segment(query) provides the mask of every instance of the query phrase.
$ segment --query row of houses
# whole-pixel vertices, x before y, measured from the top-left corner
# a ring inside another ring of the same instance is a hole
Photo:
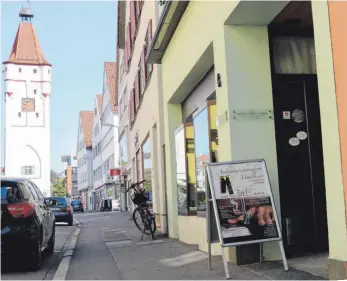
[[[117,181],[119,184],[119,178],[111,176],[112,171],[119,168],[118,121],[118,111],[116,99],[117,87],[117,71],[115,62],[104,62],[103,86],[102,93],[95,95],[94,110],[84,110],[80,111],[79,116],[76,152],[78,183],[77,192],[81,199],[83,204],[87,210],[96,210],[98,206],[98,202],[103,199],[119,199],[119,191],[117,191]]]
[[[205,180],[205,163],[262,158],[266,161],[274,199],[282,229],[284,247],[288,258],[316,252],[325,253],[330,279],[347,278],[347,151],[346,50],[347,46],[343,36],[343,28],[346,24],[347,2],[306,1],[118,1],[117,63],[105,63],[103,94],[95,97],[94,111],[80,111],[77,157],[78,165],[78,190],[89,208],[95,208],[97,201],[103,198],[120,198],[123,211],[131,211],[131,201],[125,190],[130,183],[146,179],[146,189],[151,192],[151,202],[159,230],[185,243],[198,245],[200,250],[207,251]],[[280,251],[276,243],[227,248],[227,259],[237,264],[281,259]],[[119,169],[120,177],[112,177],[112,184],[108,184],[111,169]],[[221,255],[221,248],[218,243],[212,243],[212,254]]]
[[[127,183],[147,179],[146,187],[152,191],[152,205],[161,231],[186,243],[198,245],[200,250],[207,250],[204,164],[211,162],[264,158],[267,164],[273,193],[281,223],[285,250],[289,258],[312,252],[325,252],[331,279],[346,277],[347,245],[347,151],[346,50],[347,46],[343,36],[343,28],[346,24],[347,2],[306,1],[118,1],[117,72],[117,103],[119,126],[120,164],[122,177]],[[265,260],[280,260],[280,252],[276,244],[267,244],[229,248],[227,256],[230,261],[239,264],[259,261],[261,253]],[[212,254],[221,255],[221,248],[218,243],[212,245]]]

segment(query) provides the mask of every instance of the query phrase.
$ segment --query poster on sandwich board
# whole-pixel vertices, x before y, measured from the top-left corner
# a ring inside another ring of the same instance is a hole
[[[213,226],[217,228],[220,243],[222,247],[229,247],[248,244],[278,241],[285,269],[288,269],[283,246],[281,231],[274,202],[265,160],[261,159],[257,160],[253,160],[222,162],[212,163],[207,164],[207,191],[211,195],[209,207],[208,222],[208,237],[210,237],[209,243],[213,242],[212,237],[214,236],[211,227],[213,222]],[[227,280],[229,273],[227,267],[224,252],[222,248],[223,259],[225,266]]]

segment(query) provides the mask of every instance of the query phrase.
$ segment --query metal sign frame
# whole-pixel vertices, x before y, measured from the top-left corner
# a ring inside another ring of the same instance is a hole
[[[211,238],[212,237],[210,205],[212,203],[215,218],[219,237],[219,242],[222,248],[222,255],[226,278],[226,279],[230,279],[230,275],[225,254],[225,248],[237,246],[242,245],[259,243],[260,244],[268,242],[278,242],[282,258],[285,271],[289,270],[284,250],[283,243],[282,233],[277,214],[276,206],[273,197],[271,185],[265,160],[263,159],[255,159],[253,160],[231,161],[224,162],[208,163],[206,167],[206,179],[205,181],[207,198],[207,205],[206,209],[207,215],[207,223],[208,261],[208,267],[210,271],[212,266],[211,243],[212,243]],[[211,173],[211,167],[226,165],[244,164],[246,163],[261,163],[263,172],[264,172],[265,185],[267,185],[269,192],[269,196],[272,204],[278,237],[273,238],[269,238],[247,241],[227,243],[224,243],[217,204],[215,190],[213,184]],[[208,194],[210,190],[211,198],[209,198]]]

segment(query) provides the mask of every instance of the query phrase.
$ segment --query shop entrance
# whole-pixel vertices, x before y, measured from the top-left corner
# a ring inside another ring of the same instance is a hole
[[[300,2],[294,1],[287,6],[274,20],[269,27],[270,48],[271,54],[273,94],[279,181],[282,227],[285,249],[289,257],[305,253],[328,250],[328,238],[324,174],[321,129],[318,91],[311,6],[310,2]]]

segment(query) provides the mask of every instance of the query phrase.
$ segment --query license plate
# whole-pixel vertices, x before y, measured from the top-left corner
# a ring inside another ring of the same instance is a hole
[[[60,208],[51,208],[52,211],[60,211]]]

